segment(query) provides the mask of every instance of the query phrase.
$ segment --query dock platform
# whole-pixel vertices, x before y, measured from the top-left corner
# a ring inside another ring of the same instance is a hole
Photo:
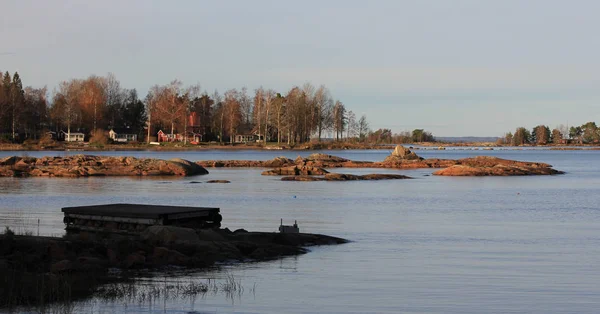
[[[216,228],[220,227],[222,218],[219,208],[158,205],[136,204],[106,204],[104,205],[98,205],[67,207],[61,208],[64,215],[64,222],[68,232],[86,231],[105,232],[128,233],[140,233],[148,227],[154,225],[170,225],[194,228]]]

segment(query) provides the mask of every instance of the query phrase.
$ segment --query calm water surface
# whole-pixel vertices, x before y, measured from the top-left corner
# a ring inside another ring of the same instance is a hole
[[[262,177],[259,169],[211,169],[208,176],[177,178],[0,178],[0,223],[21,231],[39,232],[36,219],[40,219],[39,234],[60,235],[64,232],[60,207],[117,202],[152,203],[175,205],[217,206],[222,209],[224,227],[275,232],[281,218],[290,223],[296,218],[303,232],[323,233],[353,240],[348,245],[316,247],[306,255],[268,262],[225,266],[209,272],[182,275],[184,280],[221,277],[232,273],[246,288],[246,293],[234,298],[211,293],[195,299],[168,300],[159,304],[143,304],[121,301],[109,303],[95,300],[76,304],[75,311],[85,313],[154,313],[532,313],[597,313],[600,309],[600,209],[600,151],[499,150],[489,151],[446,150],[442,151],[416,151],[423,157],[460,158],[478,155],[492,155],[511,159],[546,162],[568,174],[549,177],[509,177],[459,178],[430,176],[432,170],[334,169],[346,173],[400,173],[412,176],[416,180],[347,182],[281,182],[275,177]],[[266,151],[203,151],[199,152],[102,152],[97,154],[198,160],[211,159],[269,159],[281,155],[292,158],[312,152]],[[382,160],[391,151],[325,151],[332,154],[356,160]],[[0,152],[0,156],[27,154],[31,156],[61,155],[65,152]],[[228,179],[230,184],[191,184],[190,181],[205,181],[210,179]],[[163,276],[156,281],[174,280]]]

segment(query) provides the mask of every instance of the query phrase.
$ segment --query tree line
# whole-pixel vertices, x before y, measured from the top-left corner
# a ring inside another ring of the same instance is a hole
[[[152,86],[142,100],[135,89],[122,88],[115,75],[98,76],[94,75],[81,79],[71,79],[60,83],[49,98],[47,88],[24,87],[18,73],[0,72],[0,132],[5,140],[16,142],[40,138],[46,131],[83,132],[88,136],[95,130],[107,130],[113,128],[126,129],[142,138],[155,136],[158,130],[171,134],[183,134],[194,133],[200,135],[203,141],[233,142],[235,134],[255,134],[262,140],[293,144],[306,142],[312,139],[320,140],[331,135],[337,140],[353,139],[366,141],[370,132],[365,114],[359,118],[340,101],[333,98],[328,88],[323,85],[317,87],[307,83],[302,86],[295,86],[283,93],[261,87],[252,92],[245,88],[228,90],[223,93],[202,91],[199,85],[186,86],[178,79],[167,84]]]
[[[595,122],[588,122],[578,126],[572,126],[569,128],[563,125],[561,125],[551,130],[547,125],[540,125],[536,126],[530,131],[523,127],[517,127],[514,133],[510,132],[507,133],[498,141],[502,144],[513,145],[515,146],[531,144],[538,145],[575,143],[583,144],[600,143],[600,129]]]

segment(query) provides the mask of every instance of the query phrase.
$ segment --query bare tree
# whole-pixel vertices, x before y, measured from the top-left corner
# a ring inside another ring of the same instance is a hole
[[[343,136],[344,129],[346,124],[346,118],[345,107],[343,103],[338,100],[335,104],[334,107],[333,112],[334,128],[337,140],[340,140]]]
[[[215,124],[215,129],[219,129],[219,143],[223,143],[224,129],[224,122],[225,114],[223,101],[222,97],[217,90],[215,90],[212,97],[214,100],[214,105],[213,110],[215,119],[213,121],[214,126]]]
[[[81,110],[87,125],[89,125],[91,120],[92,130],[96,130],[98,127],[98,121],[102,119],[102,115],[104,112],[104,108],[106,101],[107,80],[105,78],[92,75],[82,82],[82,88],[80,96],[81,98],[79,102]]]
[[[365,115],[362,115],[358,122],[357,126],[357,130],[360,141],[364,141],[365,138],[369,131],[369,124]]]
[[[269,136],[270,132],[269,131],[269,116],[271,108],[275,98],[275,92],[270,89],[266,91],[265,96],[265,108],[264,112],[265,122],[265,126],[264,131],[265,129],[265,134],[264,141],[266,142],[270,139]]]
[[[283,125],[282,123],[283,121],[283,117],[285,110],[285,98],[278,93],[275,97],[272,103],[273,110],[272,113],[275,117],[274,118],[276,123],[277,133],[277,142],[279,146],[281,143],[281,135],[283,131],[282,129]]]
[[[333,101],[329,92],[325,86],[321,85],[317,90],[314,95],[314,102],[316,123],[317,125],[318,141],[321,142],[322,132],[331,128],[333,123],[332,108],[333,110]]]
[[[259,140],[262,135],[262,120],[263,105],[265,101],[264,97],[265,92],[263,88],[261,87],[259,88],[255,90],[254,103],[254,107],[253,112],[256,123],[259,138]]]
[[[229,130],[230,143],[233,144],[235,135],[242,120],[241,103],[241,98],[240,93],[235,89],[231,89],[225,92],[224,103],[224,113],[226,120],[226,124]]]
[[[181,96],[181,100],[183,103],[184,111],[184,115],[182,118],[184,122],[184,144],[187,144],[187,138],[188,134],[187,127],[188,118],[192,109],[193,101],[200,97],[201,89],[200,84],[196,84],[190,86],[185,89],[185,93]]]
[[[346,138],[348,139],[356,137],[357,127],[358,127],[356,119],[356,116],[353,111],[348,111],[347,118],[347,136]]]
[[[243,129],[246,131],[250,131],[252,128],[252,121],[253,117],[252,106],[252,100],[249,95],[246,87],[242,87],[241,91],[237,91],[237,97],[239,104],[240,121],[239,124],[243,125]],[[238,125],[236,128],[240,126]]]
[[[70,140],[71,127],[74,121],[80,118],[80,108],[78,102],[80,98],[82,87],[82,80],[73,79],[69,81],[64,81],[59,84],[59,89],[55,93],[53,101],[54,105],[58,107],[54,112],[54,116],[58,115],[62,116],[62,120],[67,127],[67,136]]]
[[[160,89],[161,93],[158,98],[158,102],[156,104],[156,110],[158,114],[158,119],[171,127],[171,136],[174,137],[176,124],[180,122],[181,118],[185,112],[185,103],[181,100],[182,92],[182,82],[178,80],[175,80],[163,88]]]

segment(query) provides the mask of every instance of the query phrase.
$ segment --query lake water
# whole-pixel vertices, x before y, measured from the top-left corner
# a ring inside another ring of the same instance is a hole
[[[298,220],[301,231],[339,236],[354,241],[346,245],[315,247],[308,254],[269,262],[229,265],[208,272],[153,278],[154,282],[233,276],[241,280],[246,292],[236,297],[215,293],[192,299],[167,300],[151,304],[122,301],[108,302],[93,300],[75,304],[75,312],[88,313],[385,313],[597,313],[600,309],[600,159],[600,151],[504,150],[484,151],[457,150],[418,150],[418,154],[427,158],[460,158],[481,155],[492,155],[510,159],[545,162],[568,173],[559,176],[462,178],[430,176],[432,170],[335,169],[331,171],[349,173],[399,173],[411,176],[416,180],[345,182],[280,182],[277,177],[260,176],[261,169],[209,169],[210,175],[184,178],[0,178],[0,225],[47,235],[63,234],[61,207],[103,203],[124,202],[221,207],[224,227],[263,231],[276,231],[281,217],[288,223]],[[202,151],[198,152],[101,152],[97,154],[198,160],[213,159],[268,159],[282,155],[292,158],[313,152],[267,151]],[[328,153],[356,160],[382,160],[392,150],[374,151],[332,151]],[[0,152],[0,156],[26,154],[30,156],[61,155],[65,152]],[[210,179],[227,179],[231,184],[190,184],[190,181],[205,181]]]

